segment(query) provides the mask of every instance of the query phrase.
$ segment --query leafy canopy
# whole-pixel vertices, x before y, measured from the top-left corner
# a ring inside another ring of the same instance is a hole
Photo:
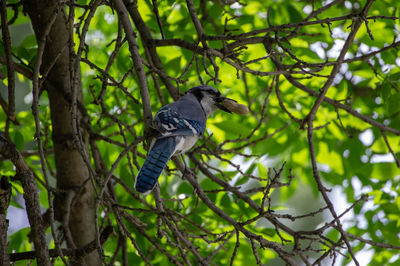
[[[91,161],[101,180],[112,183],[113,199],[103,196],[97,210],[99,228],[111,223],[118,236],[110,238],[103,247],[106,261],[122,262],[125,255],[130,264],[147,262],[163,266],[170,262],[185,264],[201,261],[217,265],[273,264],[279,261],[316,262],[346,264],[355,258],[361,265],[398,265],[400,215],[399,176],[400,137],[399,44],[398,35],[400,2],[396,0],[378,1],[193,1],[156,1],[138,0],[127,10],[132,19],[135,9],[144,23],[140,25],[133,19],[140,54],[146,75],[152,113],[173,100],[167,82],[180,93],[202,82],[215,86],[225,95],[247,105],[251,111],[249,117],[218,112],[208,120],[207,134],[185,158],[192,174],[181,174],[178,164],[171,161],[159,180],[159,192],[143,197],[133,192],[134,178],[146,158],[146,144],[139,138],[145,134],[142,93],[131,55],[129,39],[125,35],[126,28],[113,4],[106,2],[80,1],[64,7],[67,15],[73,10],[75,27],[74,38],[76,53],[80,42],[84,42],[81,63],[83,104],[89,118]],[[30,107],[32,103],[30,78],[22,73],[16,73],[15,115],[19,124],[8,124],[6,112],[0,112],[0,129],[5,130],[7,123],[9,136],[37,176],[40,200],[43,208],[49,208],[49,201],[34,135],[35,126]],[[15,14],[14,4],[20,13],[10,26],[13,60],[20,66],[32,71],[36,57],[37,45],[28,18],[23,15],[17,1],[9,1],[7,12],[10,21]],[[56,171],[51,137],[52,131],[47,92],[40,95],[39,113],[49,175],[54,176]],[[26,228],[10,235],[9,250],[20,252],[33,249],[26,236]],[[9,162],[0,160],[0,175],[13,175],[13,165]],[[200,35],[191,16],[189,4],[193,4],[204,34]],[[20,207],[15,198],[23,191],[18,182],[13,182],[13,206]],[[2,97],[6,99],[8,78],[4,76],[0,88]],[[99,158],[104,162],[106,172],[97,169]],[[95,183],[97,190],[109,189],[106,184]],[[93,143],[98,147],[100,157],[94,156]],[[1,64],[1,73],[7,73],[6,64]],[[150,40],[144,39],[142,31],[149,33]],[[0,56],[5,57],[3,41]],[[51,179],[50,186],[55,187],[55,179]],[[95,11],[93,17],[88,15],[90,10]]]

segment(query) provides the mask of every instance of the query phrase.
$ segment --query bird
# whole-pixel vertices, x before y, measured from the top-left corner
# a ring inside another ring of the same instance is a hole
[[[158,110],[152,122],[152,127],[157,133],[151,142],[147,157],[137,175],[135,182],[135,188],[137,192],[147,194],[151,192],[155,186],[161,173],[172,156],[180,155],[184,153],[194,146],[199,138],[203,137],[206,127],[206,122],[208,117],[214,114],[215,111],[219,109],[231,114],[231,112],[223,103],[231,103],[228,106],[230,109],[234,100],[222,96],[218,89],[207,85],[200,85],[187,90],[183,96],[175,102],[168,104]]]

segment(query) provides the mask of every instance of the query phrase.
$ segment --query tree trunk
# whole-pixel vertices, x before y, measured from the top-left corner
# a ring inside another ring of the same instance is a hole
[[[79,248],[95,239],[95,210],[94,189],[90,180],[88,168],[75,143],[72,123],[71,104],[68,99],[71,95],[73,83],[72,78],[73,55],[69,51],[69,38],[72,34],[67,20],[68,16],[62,7],[46,37],[45,48],[40,72],[43,76],[48,72],[43,88],[47,90],[49,98],[52,126],[52,136],[57,175],[57,193],[55,201],[55,218],[63,223],[69,248]],[[24,11],[31,19],[37,41],[43,39],[47,27],[57,7],[57,0],[23,0]],[[86,265],[102,265],[98,252],[93,252],[85,257]],[[84,149],[88,149],[88,140],[87,133],[83,128],[79,128],[83,138]],[[78,101],[82,98],[82,92],[79,84]],[[78,113],[78,121],[82,115]],[[78,77],[80,81],[80,74],[77,70]]]
[[[8,241],[7,236],[8,222],[6,218],[7,210],[9,206],[9,203],[11,195],[11,186],[6,177],[2,177],[0,180],[0,265],[9,265],[10,263],[8,252]]]

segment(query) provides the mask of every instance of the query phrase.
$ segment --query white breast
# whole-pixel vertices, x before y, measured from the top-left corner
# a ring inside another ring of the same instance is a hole
[[[197,141],[199,137],[195,135],[196,136],[184,136],[186,137],[180,136],[176,137],[176,148],[174,152],[174,155],[179,155],[187,151],[192,147],[194,146],[194,145]]]

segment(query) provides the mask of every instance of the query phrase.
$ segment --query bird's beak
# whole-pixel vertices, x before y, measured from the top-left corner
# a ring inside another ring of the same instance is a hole
[[[223,102],[226,100],[236,101],[232,99],[224,97],[220,96],[222,97],[218,97],[216,101],[216,106],[220,109],[226,112],[231,113],[233,113],[230,110],[223,105]]]

